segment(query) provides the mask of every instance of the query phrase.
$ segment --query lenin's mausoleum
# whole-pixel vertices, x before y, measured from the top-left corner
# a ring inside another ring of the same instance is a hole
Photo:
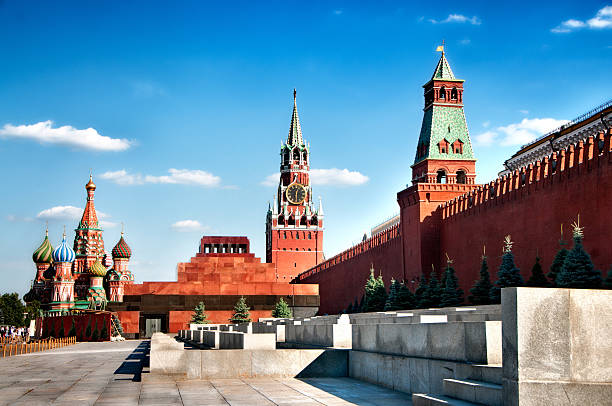
[[[327,260],[323,253],[324,212],[321,201],[315,202],[310,181],[310,145],[303,139],[295,97],[287,141],[281,147],[280,177],[276,196],[266,215],[266,263],[251,254],[248,237],[203,236],[196,254],[187,262],[177,264],[177,281],[135,283],[129,268],[131,250],[123,236],[112,250],[112,260],[107,256],[94,205],[95,184],[92,179],[86,184],[87,202],[83,216],[76,229],[72,248],[65,237],[55,249],[47,237],[33,255],[37,270],[33,286],[24,300],[40,300],[46,310],[57,312],[79,309],[104,307],[117,313],[127,337],[143,337],[156,330],[175,332],[186,327],[197,304],[202,301],[211,322],[226,323],[238,298],[244,295],[254,320],[270,316],[275,303],[282,297],[298,316],[341,312],[362,297],[364,284],[372,267],[389,283],[392,278],[405,282],[414,289],[423,273],[440,272],[451,257],[463,292],[467,292],[478,277],[483,247],[487,249],[491,274],[499,267],[504,236],[511,235],[515,243],[516,262],[526,280],[537,255],[548,268],[559,248],[559,230],[562,224],[567,231],[578,216],[586,231],[585,244],[597,269],[606,271],[612,263],[612,251],[604,245],[612,239],[612,216],[601,214],[612,212],[612,103],[608,102],[525,146],[503,164],[505,168],[498,178],[486,184],[476,184],[476,162],[464,113],[464,81],[455,77],[443,52],[431,78],[424,86],[424,114],[411,171],[400,175],[411,185],[396,194],[400,212],[398,217],[375,228],[370,238]],[[399,134],[403,139],[417,140],[417,135]]]

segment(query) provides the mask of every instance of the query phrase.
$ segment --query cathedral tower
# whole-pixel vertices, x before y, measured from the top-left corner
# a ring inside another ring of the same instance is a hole
[[[52,253],[52,260],[54,264],[55,272],[53,279],[53,286],[51,306],[52,310],[61,311],[72,309],[74,302],[74,277],[72,272],[72,268],[75,257],[75,251],[69,247],[66,241],[66,235],[64,231],[62,241]]]
[[[78,299],[83,300],[87,300],[89,281],[88,269],[100,258],[105,256],[104,243],[102,235],[103,231],[100,226],[94,204],[94,195],[96,188],[91,176],[85,187],[87,192],[87,199],[85,208],[77,229],[75,229],[74,249],[76,256],[74,270],[76,282],[75,285],[75,292]]]
[[[291,280],[301,272],[314,266],[323,260],[323,212],[321,200],[315,210],[312,188],[310,182],[310,146],[304,142],[299,119],[296,100],[296,92],[294,88],[294,106],[287,141],[281,144],[280,180],[273,204],[268,210],[266,222],[266,262],[275,264],[277,279],[282,280]]]

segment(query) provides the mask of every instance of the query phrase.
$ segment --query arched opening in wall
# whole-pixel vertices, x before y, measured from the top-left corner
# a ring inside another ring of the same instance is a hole
[[[279,214],[278,220],[278,224],[280,225],[284,225],[285,219],[285,217],[281,214],[280,216]]]
[[[312,239],[312,237],[311,232],[308,232],[308,239]]]
[[[295,147],[293,151],[293,160],[295,161],[299,161],[300,159],[300,152],[299,148]]]
[[[456,88],[453,88],[451,91],[451,100],[455,100],[455,102],[458,98],[458,92]]]
[[[467,179],[466,172],[462,170],[458,170],[456,173],[456,183],[461,184],[465,184],[467,183]]]
[[[288,220],[288,225],[290,226],[295,225],[295,219],[293,215],[291,215]]]
[[[439,91],[439,99],[445,100],[444,99],[446,98],[446,91],[444,87],[442,87]]]
[[[318,225],[318,219],[316,214],[314,215],[313,216],[311,221],[311,225]]]
[[[447,175],[445,170],[441,169],[437,171],[437,183],[444,184],[448,183],[447,182]]]
[[[300,221],[300,226],[307,226],[307,218],[306,216],[302,216],[301,220]]]
[[[427,193],[426,194],[426,201],[429,202],[430,202],[430,197],[431,197],[429,192]]]
[[[308,160],[308,153],[305,149],[302,153],[302,158],[304,163],[306,163]]]
[[[290,151],[287,149],[285,149],[283,153],[283,163],[284,165],[288,165],[290,156]]]

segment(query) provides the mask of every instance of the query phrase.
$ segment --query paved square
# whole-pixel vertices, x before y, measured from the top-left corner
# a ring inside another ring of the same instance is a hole
[[[275,379],[271,378],[249,379],[191,380],[175,379],[169,376],[147,374],[149,341],[128,341],[115,343],[82,343],[54,350],[0,359],[0,405],[116,405],[304,405],[402,405],[411,404],[409,395],[348,378]]]

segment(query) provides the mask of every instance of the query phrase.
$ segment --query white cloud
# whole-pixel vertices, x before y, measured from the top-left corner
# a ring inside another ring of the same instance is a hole
[[[278,172],[267,176],[264,181],[261,182],[262,185],[267,186],[274,186],[278,185],[280,177],[280,172]]]
[[[108,171],[98,176],[102,179],[109,180],[117,184],[125,186],[128,185],[137,185],[145,183],[143,177],[139,174],[131,174],[126,171],[122,169],[117,171]]]
[[[463,39],[458,41],[460,45],[469,45],[471,42],[471,40],[466,38],[467,39]]]
[[[488,120],[484,122],[483,121],[482,125],[484,128],[488,128],[490,125],[490,121]]]
[[[568,120],[561,120],[550,118],[536,118],[530,119],[526,118],[518,123],[497,127],[497,129],[480,134],[475,137],[476,144],[487,146],[491,145],[498,140],[499,136],[503,138],[498,142],[502,146],[518,146],[526,144],[532,141],[538,137],[568,122]]]
[[[83,209],[73,206],[56,206],[51,208],[43,210],[37,214],[37,218],[45,220],[79,220],[83,213]]]
[[[203,186],[206,187],[213,187],[220,186],[221,178],[205,171],[199,170],[178,169],[172,168],[168,170],[169,175],[163,175],[159,176],[135,174],[130,173],[123,169],[116,171],[109,171],[102,174],[100,178],[111,181],[117,184],[125,186],[130,185],[139,185],[147,183],[177,184]]]
[[[568,120],[559,120],[551,118],[537,118],[529,119],[525,118],[519,123],[511,124],[507,126],[502,126],[497,129],[505,135],[500,144],[505,146],[522,145],[532,141],[539,136],[548,132],[568,122]]]
[[[474,25],[479,25],[483,22],[476,16],[470,17],[460,14],[450,14],[446,19],[442,20],[429,19],[428,21],[434,24],[441,23],[468,23]]]
[[[166,94],[165,93],[164,89],[159,85],[153,82],[147,81],[138,81],[131,83],[133,95],[139,98],[149,98],[155,96],[162,95]]]
[[[34,219],[30,217],[22,217],[10,214],[5,217],[7,221],[12,222],[32,222]]]
[[[520,113],[525,115],[529,114],[529,111],[524,109],[522,109],[518,111],[520,112]]]
[[[310,174],[310,178],[313,185],[319,186],[324,185],[347,186],[356,186],[364,184],[369,180],[368,176],[364,175],[357,171],[351,171],[347,169],[342,169],[332,168],[330,169],[311,169]],[[265,186],[275,186],[279,183],[280,173],[275,173],[267,176],[261,184]]]
[[[21,125],[15,126],[11,124],[5,124],[0,131],[0,138],[17,138],[35,140],[42,144],[55,144],[69,146],[84,149],[102,151],[123,151],[129,149],[133,142],[123,139],[116,139],[101,135],[94,128],[81,129],[77,129],[71,126],[64,126],[53,128],[53,122],[49,120],[29,125]]]
[[[67,206],[56,206],[43,210],[37,214],[36,218],[43,220],[63,220],[78,221],[81,219],[84,209],[69,205]],[[104,228],[111,228],[116,227],[118,223],[107,220],[111,216],[103,212],[96,211],[97,217],[98,215],[100,225]]]
[[[184,220],[178,221],[171,225],[174,230],[180,232],[187,232],[204,231],[208,228],[202,225],[199,221],[195,220],[191,220],[187,219],[189,220]]]
[[[484,146],[488,146],[493,144],[493,143],[497,137],[498,134],[494,131],[487,131],[481,134],[480,134],[475,137],[476,144]]]
[[[350,171],[347,169],[342,169],[333,168],[329,169],[312,169],[310,175],[313,185],[327,185],[350,186],[355,186],[363,184],[367,182],[369,178],[357,171]]]
[[[598,11],[594,17],[585,21],[574,19],[568,19],[557,26],[551,29],[551,32],[556,33],[568,33],[582,28],[595,29],[605,29],[612,28],[612,6],[608,5]]]

